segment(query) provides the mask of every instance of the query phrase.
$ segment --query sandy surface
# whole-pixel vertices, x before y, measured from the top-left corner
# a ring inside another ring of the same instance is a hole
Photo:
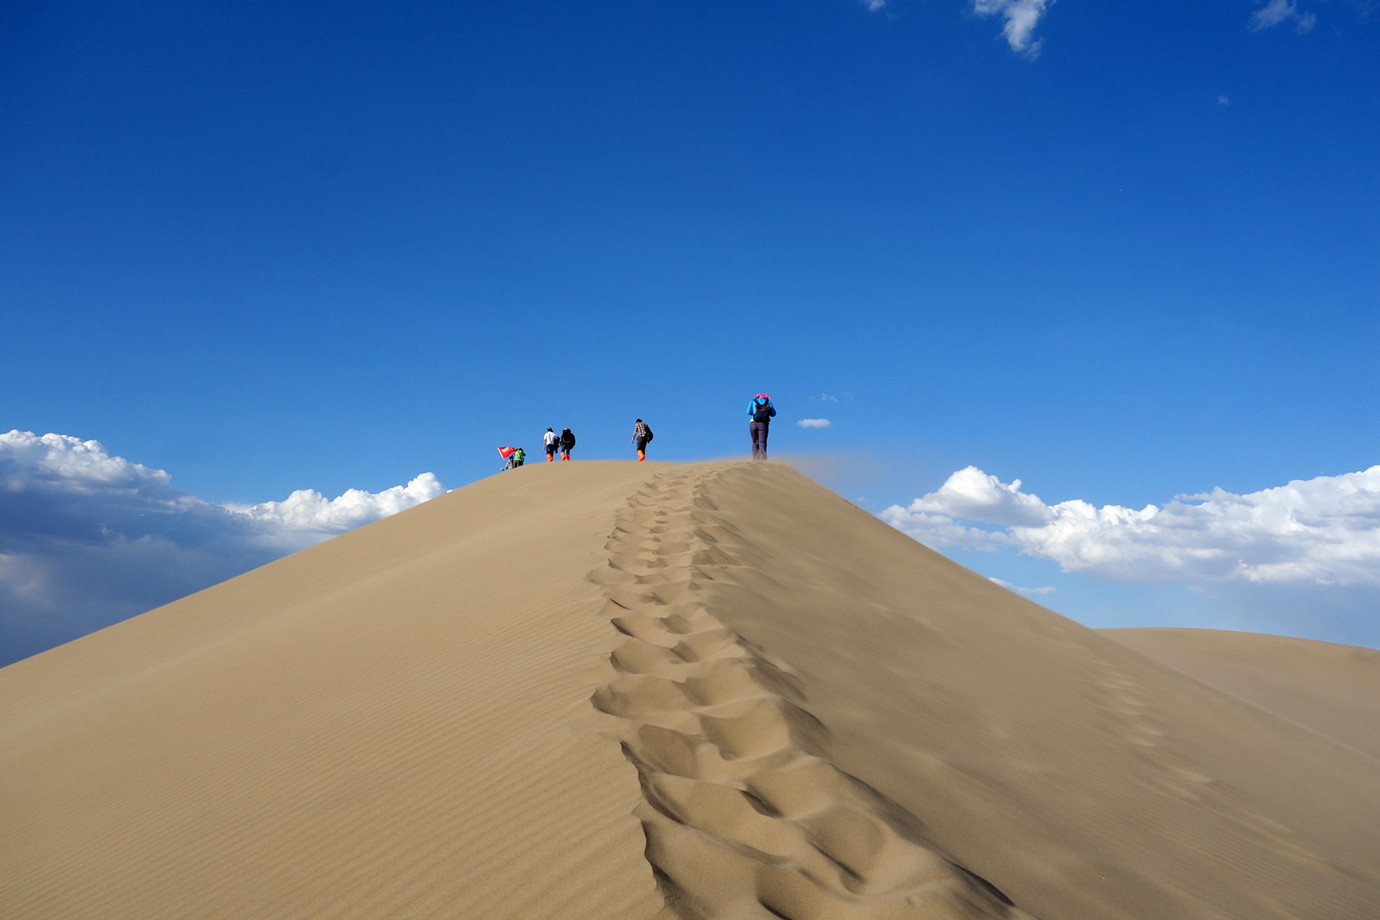
[[[493,477],[148,614],[0,670],[0,915],[7,918],[360,917],[761,918],[1373,918],[1380,899],[1380,762],[1364,742],[1368,685],[1298,661],[1287,645],[1269,653],[1298,668],[1275,691],[1324,704],[1334,721],[1268,704],[1241,683],[1261,649],[1227,642],[1238,677],[1212,681],[1161,647],[1086,630],[963,570],[779,463],[681,465],[588,462],[531,466]]]
[[[1238,632],[1190,629],[1118,629],[1101,631],[1106,636],[1193,677],[1375,758],[1380,760],[1380,650],[1315,641]]]

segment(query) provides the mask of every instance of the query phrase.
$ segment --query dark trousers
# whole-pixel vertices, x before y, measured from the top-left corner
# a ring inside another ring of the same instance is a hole
[[[752,458],[757,459],[767,459],[767,446],[769,422],[763,422],[751,421],[750,426],[750,431],[752,442]]]

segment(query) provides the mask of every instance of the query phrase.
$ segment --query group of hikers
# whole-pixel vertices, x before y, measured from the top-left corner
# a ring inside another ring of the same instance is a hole
[[[543,436],[543,441],[547,462],[554,462],[555,454],[559,451],[562,461],[569,461],[571,457],[570,453],[577,442],[572,430],[566,426],[558,436],[549,426]]]
[[[543,442],[547,462],[553,462],[558,452],[562,461],[569,461],[576,442],[575,436],[569,427],[564,428],[558,436],[549,426],[543,436]],[[525,465],[526,452],[523,448],[500,447],[500,454],[506,458],[505,471]]]
[[[759,393],[754,396],[747,409],[753,459],[766,459],[768,434],[771,420],[777,413],[768,394]],[[576,439],[571,429],[566,426],[559,435],[549,426],[543,436],[543,443],[547,462],[553,462],[558,452],[562,461],[570,461]],[[630,442],[634,445],[639,462],[645,462],[647,445],[654,439],[652,428],[639,417],[635,422]],[[519,448],[500,448],[500,452],[507,460],[505,470],[525,465],[525,449]]]

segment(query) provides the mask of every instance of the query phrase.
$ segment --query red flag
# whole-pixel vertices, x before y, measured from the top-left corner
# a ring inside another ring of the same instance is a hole
[[[517,448],[510,446],[502,446],[497,448],[500,454],[504,459],[508,459],[516,452]]]

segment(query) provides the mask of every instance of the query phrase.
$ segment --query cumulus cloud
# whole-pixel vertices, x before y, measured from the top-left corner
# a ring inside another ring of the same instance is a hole
[[[806,429],[820,429],[830,427],[831,423],[829,419],[821,418],[803,418],[798,420],[796,424],[800,427]]]
[[[305,546],[369,522],[391,515],[442,494],[446,490],[434,475],[428,471],[416,477],[406,485],[398,485],[377,493],[351,489],[334,499],[328,499],[321,493],[314,490],[296,490],[284,501],[272,501],[251,505],[226,505],[227,510],[264,525],[287,545],[298,544]]]
[[[1262,585],[1301,584],[1380,587],[1380,465],[1363,471],[1298,481],[1252,493],[1234,494],[1219,488],[1207,493],[1179,496],[1163,505],[1136,509],[1113,505],[1099,507],[1077,499],[1050,505],[1022,489],[1019,479],[1008,484],[972,466],[955,473],[937,490],[904,506],[892,505],[880,515],[894,526],[935,547],[994,548],[1013,545],[1028,555],[1054,560],[1064,571],[1083,573],[1098,580],[1200,586],[1236,583]]]
[[[1039,55],[1042,42],[1033,38],[1034,29],[1055,0],[973,0],[973,12],[980,16],[1001,16],[1004,20],[1003,33],[1011,50],[1033,59]]]
[[[978,526],[966,524],[946,514],[930,513],[919,510],[913,502],[910,507],[890,506],[879,515],[889,523],[930,547],[936,549],[954,548],[982,552],[996,551],[1002,544],[1004,535]]]
[[[1298,34],[1309,33],[1316,23],[1316,15],[1312,13],[1301,13],[1293,0],[1270,0],[1255,10],[1249,19],[1248,28],[1252,31],[1257,32],[1291,23]]]
[[[1027,525],[1038,524],[1046,519],[1047,508],[1038,497],[1021,492],[1021,480],[1017,479],[1009,484],[1001,483],[996,477],[970,466],[951,475],[939,490],[914,501],[909,511],[951,516],[1011,525]]]
[[[439,495],[445,490],[432,474],[424,473],[407,484],[375,493],[351,490],[331,501],[311,490],[296,491],[284,501],[245,506],[223,506],[174,490],[169,473],[111,455],[99,442],[57,434],[38,435],[15,430],[0,435],[0,665],[168,602],[355,527]]]

